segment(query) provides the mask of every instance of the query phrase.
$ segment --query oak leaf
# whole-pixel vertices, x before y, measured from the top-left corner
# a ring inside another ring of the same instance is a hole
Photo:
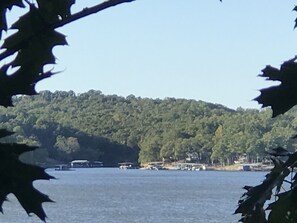
[[[262,70],[263,74],[259,75],[264,77],[268,80],[275,81],[281,81],[280,85],[271,87],[264,89],[260,90],[261,94],[255,100],[259,102],[259,103],[263,105],[262,107],[271,107],[273,111],[273,117],[284,113],[290,109],[297,104],[297,89],[296,91],[297,83],[297,64],[294,60],[290,60],[283,63],[279,69],[269,66]]]
[[[28,214],[35,213],[41,220],[45,221],[46,215],[42,207],[42,202],[52,202],[52,200],[46,195],[42,193],[33,187],[33,181],[38,180],[46,180],[53,179],[53,177],[47,174],[43,168],[36,166],[23,163],[19,160],[19,157],[22,153],[27,152],[34,151],[37,147],[28,146],[23,144],[9,143],[11,144],[4,143],[0,143],[0,178],[1,182],[0,187],[0,211],[3,212],[2,206],[3,202],[7,199],[7,195],[11,193],[14,194],[22,206]],[[0,138],[13,134],[13,133],[2,129],[0,132]]]

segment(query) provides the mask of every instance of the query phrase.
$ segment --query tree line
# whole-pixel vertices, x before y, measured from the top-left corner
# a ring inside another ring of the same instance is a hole
[[[13,98],[14,107],[6,109],[0,108],[0,128],[6,128],[17,133],[6,140],[42,147],[33,153],[25,155],[25,159],[37,162],[47,162],[54,160],[61,162],[68,162],[74,159],[102,160],[108,166],[116,166],[118,162],[129,161],[142,163],[165,160],[170,161],[186,160],[211,164],[231,164],[244,155],[248,162],[263,161],[267,155],[267,151],[281,145],[290,151],[294,151],[296,146],[292,137],[297,128],[297,120],[294,109],[286,114],[271,120],[271,110],[244,109],[240,108],[233,110],[222,105],[193,100],[169,98],[159,99],[140,98],[133,95],[122,97],[115,95],[105,95],[99,91],[91,90],[85,93],[77,94],[72,91],[58,91],[54,92],[44,91],[33,97],[23,96]]]

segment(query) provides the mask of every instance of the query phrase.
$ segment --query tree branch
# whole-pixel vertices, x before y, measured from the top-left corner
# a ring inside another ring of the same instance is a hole
[[[67,17],[61,21],[52,25],[52,27],[57,28],[61,27],[72,22],[82,18],[99,12],[106,9],[123,3],[127,3],[135,1],[136,0],[109,0],[107,1],[89,8],[85,8],[81,11]]]
[[[62,20],[56,23],[52,24],[50,24],[50,27],[55,28],[53,29],[58,28],[77,20],[83,18],[92,14],[94,14],[106,9],[123,3],[127,3],[135,1],[136,0],[109,0],[89,8],[86,8],[79,12],[69,16]],[[17,52],[14,50],[5,50],[4,52],[0,53],[0,61],[12,55]],[[27,39],[29,39],[33,37],[34,36],[28,36]]]

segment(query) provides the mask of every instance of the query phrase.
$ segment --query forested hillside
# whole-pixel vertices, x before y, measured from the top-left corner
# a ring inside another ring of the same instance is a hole
[[[244,153],[250,161],[262,160],[266,156],[265,152],[280,145],[289,150],[295,150],[295,142],[291,138],[297,129],[297,119],[294,111],[271,120],[271,110],[239,109],[233,110],[220,105],[212,104],[200,101],[181,99],[167,98],[163,100],[157,99],[140,98],[132,95],[125,98],[114,95],[104,95],[99,91],[90,90],[89,92],[77,95],[73,92],[58,91],[53,93],[45,91],[36,96],[31,97],[25,96],[14,98],[15,107],[0,110],[0,127],[9,129],[17,133],[8,140],[16,140],[21,143],[28,143],[32,145],[38,145],[42,148],[33,154],[26,155],[26,159],[42,162],[47,162],[46,157],[62,162],[66,162],[77,159],[101,160],[107,165],[111,166],[123,161],[128,161],[144,163],[149,161],[170,160],[189,160],[207,163],[213,163],[230,164]]]

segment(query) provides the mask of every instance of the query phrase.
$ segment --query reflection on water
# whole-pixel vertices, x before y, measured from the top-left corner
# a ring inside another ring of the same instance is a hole
[[[237,222],[240,217],[232,215],[236,207],[238,200],[243,192],[241,188],[245,185],[257,185],[264,179],[265,173],[261,172],[232,172],[198,171],[191,172],[185,171],[156,171],[134,170],[120,170],[116,168],[99,168],[97,169],[77,169],[73,171],[57,171],[49,170],[50,174],[55,176],[58,180],[44,181],[39,181],[34,184],[43,192],[47,193],[57,203],[46,203],[44,207],[48,216],[47,222],[68,223],[80,223],[84,222],[93,223],[121,223],[125,222],[136,223],[206,223]],[[30,223],[41,222],[36,216],[28,218],[13,196],[9,196],[10,202],[4,202],[4,215],[0,216],[0,222],[7,222]]]

